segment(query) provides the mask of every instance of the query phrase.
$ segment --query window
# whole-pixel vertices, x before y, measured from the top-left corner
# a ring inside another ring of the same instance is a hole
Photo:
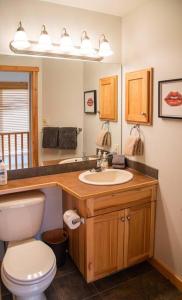
[[[0,156],[5,162],[7,169],[17,169],[31,166],[38,166],[38,73],[39,69],[38,67],[20,66],[12,66],[0,65]]]

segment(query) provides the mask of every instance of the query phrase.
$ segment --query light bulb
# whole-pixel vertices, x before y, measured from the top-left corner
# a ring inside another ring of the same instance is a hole
[[[39,39],[38,48],[41,50],[50,50],[52,47],[51,39],[46,30],[45,24],[44,26],[43,24],[42,29]]]
[[[105,37],[105,35],[102,35],[101,39],[99,41],[100,45],[99,50],[99,54],[101,57],[105,57],[110,56],[114,53],[113,52],[111,49],[110,45],[108,41]]]
[[[80,49],[82,54],[86,55],[90,55],[94,54],[95,51],[94,50],[92,47],[92,45],[89,37],[88,36],[86,31],[83,31],[81,39],[81,45]]]
[[[21,49],[25,49],[29,47],[30,45],[30,44],[27,38],[26,31],[25,33],[23,26],[22,28],[22,24],[20,20],[18,28],[14,36],[14,41],[13,39],[12,46],[14,47],[21,50]]]
[[[60,47],[61,51],[66,52],[68,52],[72,50],[73,49],[73,45],[72,40],[69,34],[67,33],[66,28],[63,28],[63,32],[61,36],[60,43]]]

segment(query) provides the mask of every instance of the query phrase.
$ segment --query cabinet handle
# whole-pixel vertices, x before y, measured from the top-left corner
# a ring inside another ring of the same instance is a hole
[[[148,115],[144,112],[141,112],[142,117],[143,116],[144,116]]]
[[[130,221],[131,217],[129,216],[127,216],[127,220]]]
[[[124,222],[125,222],[125,217],[121,217],[121,221]]]

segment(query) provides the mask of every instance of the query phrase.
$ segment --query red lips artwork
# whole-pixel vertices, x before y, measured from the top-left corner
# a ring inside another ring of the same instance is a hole
[[[169,106],[178,106],[182,105],[182,94],[177,91],[172,91],[170,92],[169,92],[167,96],[164,99]]]
[[[89,98],[87,101],[87,105],[91,107],[92,105],[93,107],[94,102],[92,98]]]

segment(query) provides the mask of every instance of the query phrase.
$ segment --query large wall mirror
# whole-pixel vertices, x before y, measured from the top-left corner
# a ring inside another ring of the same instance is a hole
[[[0,156],[5,162],[8,170],[26,168],[34,166],[53,165],[60,163],[65,163],[65,159],[73,159],[78,160],[85,156],[92,158],[96,155],[97,146],[96,141],[102,127],[105,125],[110,132],[112,140],[111,146],[105,150],[112,151],[121,146],[121,64],[88,62],[42,58],[9,55],[0,55]],[[117,120],[106,124],[104,119],[100,119],[99,104],[100,91],[99,84],[99,79],[117,75],[118,80],[117,93]],[[93,103],[90,99],[94,99]]]

